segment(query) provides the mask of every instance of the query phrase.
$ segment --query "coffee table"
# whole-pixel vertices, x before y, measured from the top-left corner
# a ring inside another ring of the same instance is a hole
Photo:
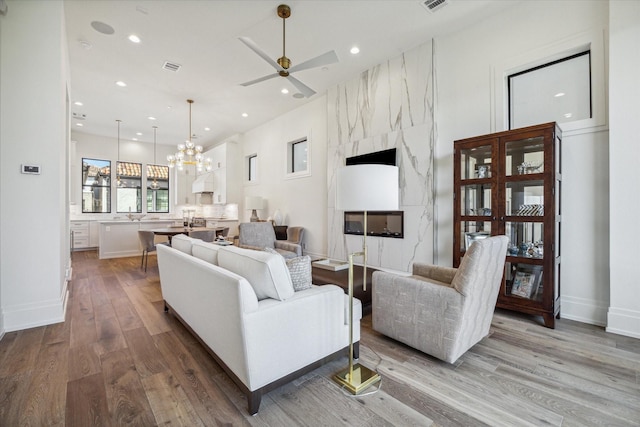
[[[334,284],[344,289],[345,293],[348,293],[348,277],[349,269],[334,271],[320,268],[312,265],[312,283],[317,285]],[[354,284],[353,291],[353,295],[361,301],[363,306],[367,306],[371,304],[372,285],[372,273],[377,270],[367,266],[367,288],[366,293],[363,289],[363,268],[354,264],[353,271],[354,272],[353,279]]]

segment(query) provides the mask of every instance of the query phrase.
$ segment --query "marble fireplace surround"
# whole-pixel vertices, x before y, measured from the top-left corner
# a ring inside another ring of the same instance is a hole
[[[433,117],[433,77],[432,46],[429,42],[362,73],[358,78],[340,84],[328,90],[328,127],[327,160],[328,198],[327,202],[328,238],[328,256],[333,259],[347,260],[348,253],[362,250],[362,236],[343,234],[344,212],[335,209],[335,171],[345,164],[346,158],[396,147],[396,164],[399,168],[400,210],[404,211],[404,238],[400,239],[367,236],[368,265],[400,271],[409,271],[414,261],[433,262],[434,230],[434,207],[433,156],[435,140]]]

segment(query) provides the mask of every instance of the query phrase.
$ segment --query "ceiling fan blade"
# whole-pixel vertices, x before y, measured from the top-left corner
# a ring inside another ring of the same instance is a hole
[[[288,71],[291,73],[299,71],[318,67],[335,63],[339,61],[339,60],[335,51],[330,51],[311,59],[301,63],[292,67]]]
[[[306,98],[308,98],[314,95],[316,92],[294,77],[290,75],[286,77]]]
[[[271,79],[275,77],[278,77],[279,75],[278,73],[274,73],[274,74],[267,75],[257,79],[243,83],[241,83],[241,86],[248,86],[264,81]]]
[[[283,71],[284,69],[266,53],[259,47],[248,37],[239,37],[238,39],[244,44],[257,54],[267,62],[278,71]]]

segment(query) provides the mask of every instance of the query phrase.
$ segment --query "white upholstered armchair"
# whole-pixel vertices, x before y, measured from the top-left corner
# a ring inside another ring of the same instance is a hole
[[[503,275],[508,241],[507,236],[496,236],[474,242],[464,256],[458,269],[414,263],[412,276],[405,276],[379,271],[374,272],[372,282],[372,318],[374,330],[449,363],[453,363],[472,346],[488,335]]]

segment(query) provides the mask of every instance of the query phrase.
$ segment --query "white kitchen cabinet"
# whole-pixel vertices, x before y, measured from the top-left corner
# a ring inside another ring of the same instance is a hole
[[[204,156],[211,159],[212,171],[214,178],[214,183],[213,204],[239,203],[240,186],[242,181],[242,173],[241,175],[242,163],[239,157],[239,151],[236,142],[225,142],[208,151]]]
[[[89,247],[89,238],[90,230],[88,221],[70,221],[70,230],[72,234],[72,249],[84,249]]]
[[[184,169],[181,171],[176,168],[174,177],[175,181],[175,205],[183,205],[187,204],[191,205],[196,204],[196,195],[192,193],[192,185],[196,175],[195,166],[191,165],[185,165]]]
[[[227,167],[213,170],[214,181],[213,204],[227,204]]]
[[[99,246],[99,230],[97,221],[93,220],[74,220],[70,222],[70,230],[72,234],[72,249],[75,250],[80,249],[95,248]]]

